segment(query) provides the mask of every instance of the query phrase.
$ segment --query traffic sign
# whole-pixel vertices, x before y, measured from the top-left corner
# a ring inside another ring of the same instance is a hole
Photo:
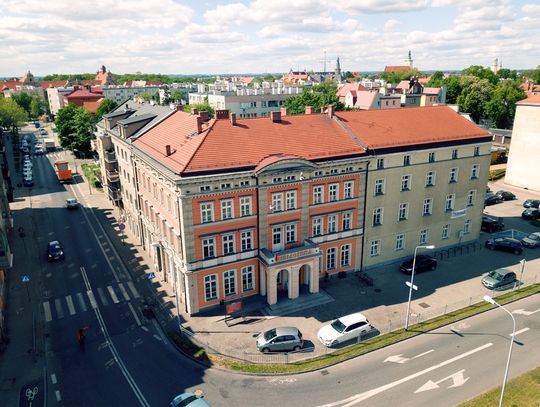
[[[150,279],[156,278],[155,277],[155,273],[153,272],[151,272],[147,274],[147,278]]]
[[[30,280],[30,276],[26,275],[22,275],[24,276],[21,276],[22,282],[25,283],[29,282]]]
[[[412,287],[413,290],[418,290],[418,287],[417,286],[413,284]],[[411,283],[408,281],[406,281],[405,284],[409,287],[411,287]]]
[[[120,223],[119,225],[119,229],[122,231],[125,230],[125,225],[124,223]]]

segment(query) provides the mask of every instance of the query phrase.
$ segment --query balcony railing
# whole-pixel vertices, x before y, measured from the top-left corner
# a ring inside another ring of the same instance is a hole
[[[318,256],[320,253],[319,247],[310,240],[307,239],[302,242],[286,245],[284,249],[279,251],[271,251],[265,248],[260,250],[260,257],[267,265],[271,265],[301,258],[308,257]]]
[[[121,193],[119,189],[115,187],[109,185],[107,189],[109,199],[114,200],[112,201],[117,201],[122,199]]]
[[[104,160],[107,162],[112,163],[117,162],[117,160],[116,155],[114,151],[105,151],[104,154]]]
[[[119,180],[119,172],[116,170],[106,170],[106,176],[108,181],[111,182],[118,182]]]

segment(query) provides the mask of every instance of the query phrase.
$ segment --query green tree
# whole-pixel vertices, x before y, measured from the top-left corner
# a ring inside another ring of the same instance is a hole
[[[73,119],[74,121],[75,133],[71,135],[70,144],[66,147],[71,150],[77,150],[85,153],[89,153],[91,149],[91,145],[90,142],[93,137],[93,133],[95,120],[92,114],[87,111],[84,107],[78,107],[75,115]]]
[[[497,77],[489,68],[485,68],[481,66],[477,65],[472,65],[462,71],[463,75],[467,75],[474,76],[481,79],[484,79],[495,85],[498,81]]]
[[[11,98],[0,98],[0,125],[7,128],[10,128],[14,134],[18,133],[18,127],[22,126],[28,119],[26,111],[18,104]]]
[[[446,98],[446,102],[450,104],[456,104],[458,98],[461,93],[462,89],[460,78],[456,76],[450,76],[444,80],[443,85],[446,85],[447,89]]]
[[[106,114],[112,111],[118,107],[118,105],[114,100],[110,99],[105,99],[99,106],[96,112],[96,122],[100,120],[104,114]]]
[[[540,66],[539,66],[535,69],[524,72],[522,76],[524,81],[525,80],[529,80],[533,81],[534,84],[540,84]]]
[[[215,109],[211,106],[209,105],[208,101],[207,97],[204,103],[194,104],[190,105],[186,105],[183,107],[183,111],[190,113],[192,108],[197,109],[198,113],[204,111],[208,112],[210,118],[213,118],[215,115]]]
[[[142,98],[143,100],[148,102],[153,99],[153,97],[150,93],[146,92],[139,94],[138,96]]]
[[[502,68],[497,71],[496,76],[499,80],[502,79],[508,79],[517,80],[518,76],[517,71],[508,69],[509,68]]]
[[[37,96],[33,96],[31,99],[30,108],[29,106],[30,112],[30,117],[34,118],[38,118],[39,116],[42,112],[42,104],[41,99]]]
[[[305,106],[312,106],[316,111],[320,111],[320,109],[329,105],[333,105],[336,110],[344,110],[345,108],[344,104],[340,102],[337,94],[337,84],[333,81],[327,81],[309,88],[305,88],[302,94],[286,98],[283,103],[283,106],[288,108],[290,114],[300,114],[305,112]]]
[[[457,99],[458,104],[461,111],[469,113],[472,119],[477,123],[485,114],[486,105],[491,98],[494,87],[487,79],[479,79],[478,77],[470,76],[463,76],[461,79],[462,90]]]
[[[383,79],[390,83],[396,84],[403,80],[409,80],[412,76],[420,77],[424,76],[421,71],[415,68],[411,69],[405,69],[397,71],[383,72],[377,76]]]
[[[171,92],[171,99],[176,102],[180,102],[187,99],[187,93],[183,91],[176,89]]]
[[[32,101],[32,97],[26,93],[25,92],[21,92],[18,94],[14,94],[12,95],[12,99],[20,106],[25,110],[27,114],[30,114],[30,106]]]
[[[77,113],[77,108],[74,104],[69,104],[58,111],[55,118],[55,123],[61,145],[67,148],[72,142],[72,135],[76,133],[75,123],[74,119]]]
[[[430,77],[429,81],[427,82],[426,86],[431,87],[439,87],[443,86],[445,81],[444,77],[443,72],[439,71],[435,71]]]
[[[487,114],[493,122],[495,127],[507,129],[512,126],[516,108],[515,104],[527,96],[521,87],[519,81],[505,80],[497,85],[490,100],[486,104],[485,108]]]

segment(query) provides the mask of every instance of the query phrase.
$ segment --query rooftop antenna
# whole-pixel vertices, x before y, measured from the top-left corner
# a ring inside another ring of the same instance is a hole
[[[319,62],[323,62],[323,73],[326,73],[327,72],[326,68],[327,64],[326,66],[327,60],[327,55],[326,57],[327,53],[325,49],[324,51],[324,59],[319,61]]]

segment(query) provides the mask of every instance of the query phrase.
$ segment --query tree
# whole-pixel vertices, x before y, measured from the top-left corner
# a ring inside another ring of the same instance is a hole
[[[457,99],[460,110],[464,112],[468,112],[473,120],[478,123],[480,119],[485,115],[485,108],[487,103],[491,98],[494,86],[486,79],[482,79],[472,76],[464,76],[461,78],[462,90]]]
[[[77,113],[77,108],[74,104],[69,104],[58,111],[55,119],[55,123],[61,145],[67,148],[72,142],[72,135],[76,133],[75,122],[75,117]]]
[[[517,71],[511,70],[507,68],[502,68],[497,71],[496,76],[499,80],[502,79],[508,79],[517,80],[518,76]]]
[[[78,107],[75,115],[73,119],[74,121],[75,132],[72,136],[70,143],[67,148],[73,151],[77,150],[88,154],[91,150],[91,144],[90,142],[93,137],[94,123],[94,118],[92,114],[87,111],[84,107]]]
[[[145,92],[137,95],[145,101],[149,102],[153,98],[151,94],[147,92]]]
[[[18,94],[14,94],[12,95],[12,99],[20,106],[25,110],[27,114],[30,114],[30,106],[32,101],[32,97],[26,93],[25,92],[21,92]]]
[[[118,107],[118,105],[114,100],[110,99],[105,99],[99,106],[96,112],[96,122],[102,119],[102,116],[112,111]]]
[[[498,82],[498,78],[496,76],[489,68],[485,68],[479,65],[472,65],[461,72],[466,75],[474,76],[481,79],[485,79],[494,85]]]
[[[387,81],[388,83],[392,83],[396,84],[403,80],[409,80],[412,76],[420,77],[425,76],[418,69],[415,68],[411,69],[403,69],[398,71],[384,72],[377,76]]]
[[[187,95],[186,92],[176,89],[171,92],[171,96],[172,101],[177,102],[177,103],[187,99]]]
[[[34,118],[38,118],[39,116],[42,112],[42,103],[39,97],[38,96],[34,96],[31,98],[31,102],[29,108],[30,112],[30,117]]]
[[[23,125],[27,120],[27,114],[25,110],[11,98],[0,98],[0,125],[7,128],[11,128],[13,133],[18,133],[18,127]]]
[[[282,105],[288,108],[290,114],[300,114],[305,112],[305,106],[312,106],[317,111],[329,105],[333,105],[336,110],[344,110],[345,108],[344,104],[340,102],[338,96],[336,95],[337,91],[337,84],[333,81],[326,81],[309,88],[305,88],[301,95],[293,96],[286,98]]]
[[[535,69],[524,72],[523,76],[523,80],[530,80],[535,84],[540,84],[540,66],[539,66]]]
[[[191,112],[191,109],[197,109],[198,113],[204,111],[208,112],[210,118],[213,118],[215,114],[215,109],[211,106],[209,105],[208,100],[209,99],[205,98],[205,102],[203,103],[189,105],[185,105],[183,108],[184,113],[185,112]]]
[[[515,104],[527,96],[521,87],[519,81],[505,80],[497,85],[490,100],[486,104],[485,108],[487,114],[497,128],[502,128],[506,129],[512,126],[516,108]]]
[[[462,89],[460,78],[456,76],[450,76],[444,80],[443,84],[446,85],[447,89],[446,98],[446,102],[450,104],[456,104],[458,98],[461,93]]]
[[[445,81],[444,77],[443,72],[439,71],[436,71],[431,75],[429,80],[426,85],[426,86],[431,87],[441,87],[443,86]]]

